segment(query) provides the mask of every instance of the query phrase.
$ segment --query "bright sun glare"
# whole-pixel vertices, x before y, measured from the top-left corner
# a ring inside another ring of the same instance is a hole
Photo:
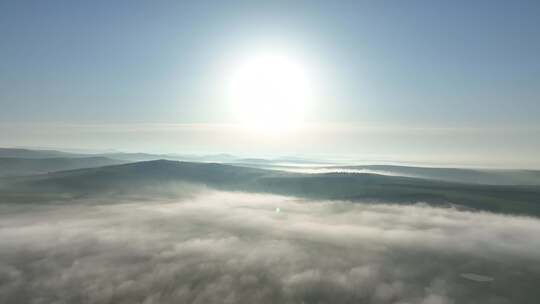
[[[236,119],[246,127],[272,133],[286,131],[301,124],[307,107],[312,97],[313,89],[305,66],[295,58],[279,52],[262,52],[245,58],[235,65],[228,79],[227,95]]]

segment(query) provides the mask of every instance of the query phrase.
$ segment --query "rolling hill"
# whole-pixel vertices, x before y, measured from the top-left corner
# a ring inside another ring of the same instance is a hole
[[[4,157],[0,159],[0,177],[29,175],[46,173],[50,172],[86,168],[106,166],[124,163],[127,161],[125,161],[103,157],[86,157],[68,158],[64,157],[54,158],[18,158]]]
[[[417,178],[358,173],[303,174],[211,163],[199,163],[159,160],[94,168],[66,171],[28,177],[1,180],[2,187],[0,195],[17,200],[28,196],[35,197],[42,197],[46,194],[55,199],[59,197],[91,197],[98,194],[110,195],[135,194],[146,194],[159,195],[159,191],[151,191],[164,186],[174,189],[176,183],[185,183],[202,184],[215,189],[238,191],[272,193],[321,200],[347,200],[355,202],[427,203],[435,205],[454,206],[502,213],[540,216],[540,186],[484,185],[459,183]]]

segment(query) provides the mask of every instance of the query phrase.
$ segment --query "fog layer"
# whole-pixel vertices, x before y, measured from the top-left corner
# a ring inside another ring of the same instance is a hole
[[[354,204],[343,202],[311,202],[280,196],[199,190],[178,200],[125,202],[121,201],[79,201],[66,205],[0,205],[0,303],[367,303],[535,303],[540,296],[537,285],[540,280],[540,223],[537,219],[468,212],[417,205]]]

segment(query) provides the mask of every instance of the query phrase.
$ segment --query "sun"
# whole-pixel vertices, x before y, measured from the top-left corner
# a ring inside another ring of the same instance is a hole
[[[261,131],[275,133],[289,130],[300,125],[303,121],[306,110],[312,97],[313,90],[307,69],[301,61],[283,52],[268,51],[251,54],[234,65],[228,77],[226,92],[229,103],[236,120],[246,127]]]

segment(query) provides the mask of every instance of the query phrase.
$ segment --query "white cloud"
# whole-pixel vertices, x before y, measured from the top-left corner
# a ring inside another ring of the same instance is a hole
[[[540,221],[531,218],[467,212],[423,206],[406,206],[336,202],[308,202],[280,196],[208,191],[176,201],[122,202],[98,202],[81,201],[66,205],[29,206],[27,207],[4,205],[0,223],[0,303],[51,303],[55,302],[124,303],[429,303],[533,303],[540,295],[534,287],[540,274]],[[493,278],[493,282],[466,279],[463,274]]]

